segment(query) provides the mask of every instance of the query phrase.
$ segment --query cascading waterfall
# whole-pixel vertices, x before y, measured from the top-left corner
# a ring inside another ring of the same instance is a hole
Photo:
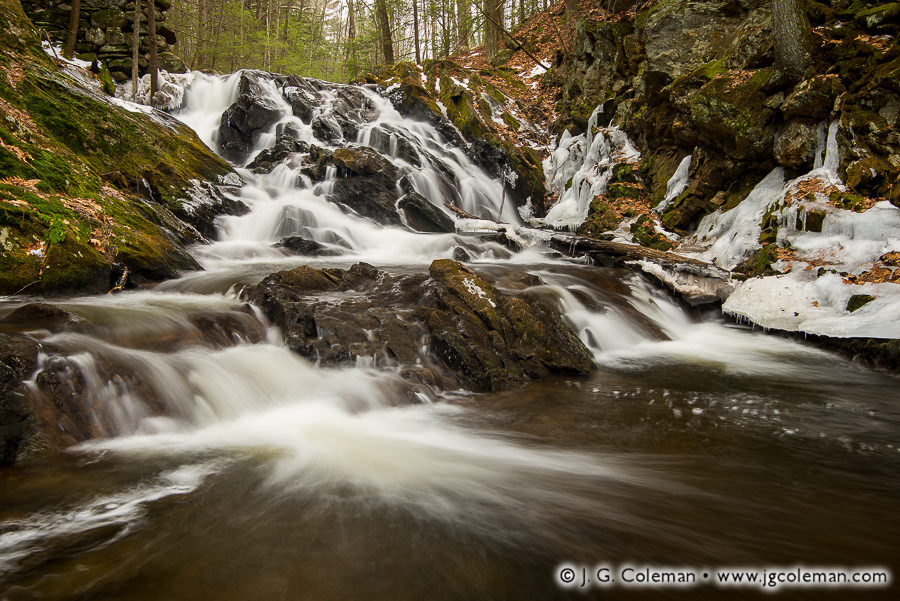
[[[332,200],[341,176],[333,164],[314,177],[308,171],[314,149],[372,148],[400,173],[397,195],[414,191],[441,212],[446,198],[475,216],[519,224],[516,206],[503,200],[502,186],[431,125],[401,116],[388,100],[371,89],[304,80],[288,85],[265,73],[254,76],[274,117],[255,137],[238,170],[245,184],[231,194],[250,208],[248,214],[221,218],[218,239],[193,251],[206,270],[142,291],[104,297],[65,299],[56,304],[84,320],[75,331],[44,335],[40,367],[29,385],[46,403],[67,403],[76,387],[94,408],[93,439],[72,449],[87,464],[125,463],[150,465],[136,483],[123,476],[118,490],[108,484],[62,499],[50,509],[24,512],[0,523],[0,570],[13,574],[82,545],[96,552],[146,528],[159,505],[176,515],[189,503],[165,505],[166,499],[206,497],[224,482],[239,482],[233,498],[251,499],[235,512],[255,530],[272,526],[296,536],[293,523],[311,527],[310,538],[290,539],[314,563],[328,533],[316,532],[314,519],[337,507],[343,513],[336,530],[353,531],[354,518],[384,512],[390,530],[403,511],[416,520],[432,520],[461,540],[531,546],[580,542],[600,532],[614,540],[657,539],[661,532],[703,554],[708,540],[656,510],[635,513],[643,495],[664,495],[667,502],[694,493],[667,480],[653,456],[552,447],[503,435],[482,422],[472,427],[471,394],[413,385],[391,369],[374,370],[360,357],[355,366],[323,368],[293,354],[257,310],[244,305],[237,293],[274,271],[304,264],[343,266],[360,260],[399,270],[418,270],[435,258],[452,256],[457,246],[468,250],[476,270],[505,270],[529,276],[514,288],[554,299],[613,383],[633,371],[673,364],[716,378],[723,375],[822,383],[829,356],[791,342],[771,339],[711,320],[699,323],[668,297],[631,273],[611,276],[527,249],[515,255],[497,244],[454,233],[418,233],[398,223],[386,226]],[[596,113],[584,137],[563,137],[551,158],[553,179],[565,191],[546,223],[573,225],[608,179],[616,160],[632,158],[634,150],[620,131],[596,128]],[[242,73],[220,78],[194,73],[178,114],[211,148],[221,148],[220,123],[240,93]],[[328,253],[314,257],[291,256],[274,244],[294,235],[320,243]],[[267,169],[252,169],[253,162],[288,140],[292,149]],[[289,99],[314,101],[302,120]],[[600,526],[582,533],[577,524],[593,515]],[[209,534],[230,537],[229,530],[216,523]],[[94,591],[101,579],[85,584],[75,592]],[[755,398],[741,415],[756,415]],[[61,566],[75,579],[81,567]],[[848,374],[837,370],[832,377],[846,382]],[[798,365],[809,366],[808,375],[796,374]],[[585,421],[603,423],[593,412]],[[352,95],[361,108],[346,105]]]

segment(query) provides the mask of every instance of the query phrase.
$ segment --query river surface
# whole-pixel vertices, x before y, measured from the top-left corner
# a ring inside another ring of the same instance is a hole
[[[0,470],[0,599],[129,599],[214,600],[670,598],[759,598],[760,588],[723,588],[706,581],[687,588],[564,587],[558,582],[562,566],[596,566],[679,566],[703,572],[727,567],[804,566],[884,569],[899,575],[900,425],[897,377],[864,368],[824,351],[725,322],[718,315],[687,312],[678,302],[630,271],[579,265],[536,247],[515,255],[497,244],[453,234],[418,234],[349,216],[324,199],[329,186],[300,182],[287,166],[268,175],[249,174],[239,196],[252,208],[248,215],[223,219],[221,240],[194,251],[206,270],[143,291],[53,301],[93,325],[89,334],[43,334],[54,351],[41,358],[41,370],[62,360],[85,375],[91,401],[111,408],[108,435],[56,454]],[[496,394],[432,389],[411,404],[398,370],[361,356],[355,365],[324,369],[292,354],[258,313],[245,314],[238,290],[276,270],[302,264],[345,267],[363,259],[391,272],[424,271],[433,258],[450,256],[461,245],[473,256],[471,267],[505,291],[528,289],[552,297],[595,356],[599,369],[587,379],[550,379]],[[188,93],[182,118],[213,146],[216,118],[235,98],[235,78],[197,78]],[[458,153],[444,148],[437,132],[402,119],[369,91],[384,121],[452,163],[456,181],[477,187],[487,176]],[[269,331],[258,343],[218,344],[198,336],[192,316],[207,311],[244,316]],[[344,252],[328,260],[284,256],[272,243],[299,232]],[[895,599],[895,588],[788,589],[783,598]],[[472,209],[498,215],[497,193],[462,193]],[[96,364],[112,361],[127,378],[93,379]],[[415,186],[430,201],[437,177],[423,168]],[[168,417],[153,412],[147,395],[165,401]],[[1,315],[23,301],[0,303]]]

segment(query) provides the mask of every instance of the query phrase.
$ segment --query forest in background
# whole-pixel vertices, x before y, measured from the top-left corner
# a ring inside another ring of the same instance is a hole
[[[333,81],[348,81],[377,65],[407,60],[415,62],[452,55],[471,47],[485,44],[491,56],[503,41],[502,27],[509,31],[549,4],[548,0],[174,0],[168,22],[178,35],[178,52],[190,68],[229,72],[242,68],[257,68],[274,72],[297,73]]]

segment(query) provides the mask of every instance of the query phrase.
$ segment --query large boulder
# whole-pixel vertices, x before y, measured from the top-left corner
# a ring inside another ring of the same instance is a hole
[[[267,94],[264,88],[267,74],[251,71],[242,71],[238,87],[238,98],[222,115],[219,130],[219,144],[222,155],[234,162],[244,162],[261,134],[269,130],[283,116],[281,107]]]
[[[286,344],[298,354],[326,364],[340,364],[362,360],[400,367],[408,377],[426,383],[438,382],[480,390],[498,390],[552,374],[584,375],[594,367],[591,355],[553,305],[527,293],[513,295],[504,293],[457,261],[436,260],[427,274],[390,275],[364,263],[348,269],[316,269],[304,266],[270,275],[245,293],[282,329]]]

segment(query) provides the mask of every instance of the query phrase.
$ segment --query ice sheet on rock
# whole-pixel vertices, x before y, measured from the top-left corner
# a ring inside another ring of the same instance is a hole
[[[692,241],[702,246],[707,246],[707,250],[698,254],[697,258],[714,264],[725,269],[733,269],[753,250],[759,247],[760,223],[766,212],[784,196],[784,187],[783,168],[777,167],[770,172],[750,193],[744,200],[731,210],[724,212],[719,210],[704,217],[698,226]]]
[[[785,209],[778,233],[778,240],[781,245],[790,244],[798,259],[809,261],[814,259],[837,271],[857,274],[869,268],[878,257],[890,251],[900,249],[900,210],[887,201],[881,201],[865,212],[860,213],[838,208],[822,203],[805,203]],[[805,231],[803,220],[799,214],[801,207],[808,212],[811,208],[825,212],[821,233]]]
[[[640,155],[625,133],[615,127],[597,128],[597,121],[602,104],[591,115],[586,133],[573,137],[568,131],[564,132],[543,165],[549,188],[559,194],[559,200],[548,212],[543,222],[553,227],[575,228],[586,219],[591,201],[597,196],[604,193],[613,174],[613,169],[617,164],[634,162],[640,159]]]
[[[689,180],[688,174],[691,161],[693,155],[688,155],[682,159],[671,178],[667,181],[665,198],[653,209],[659,214],[663,213],[670,204],[684,191],[688,184]]]
[[[875,284],[849,285],[844,283],[839,275],[830,273],[818,278],[814,270],[797,270],[785,275],[751,279],[740,284],[723,305],[723,312],[767,328],[838,337],[900,338],[900,287],[895,284]],[[855,294],[873,295],[876,299],[853,312],[846,311],[847,301]]]

